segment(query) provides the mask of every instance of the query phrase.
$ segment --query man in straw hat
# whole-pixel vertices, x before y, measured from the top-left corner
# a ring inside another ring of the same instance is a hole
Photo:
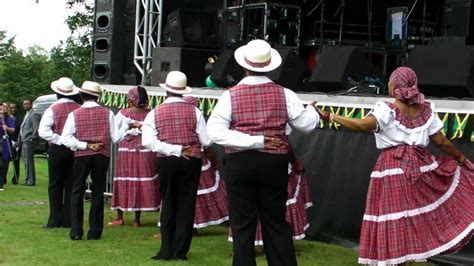
[[[165,83],[159,85],[167,91],[167,99],[158,107],[148,114],[144,121],[142,128],[143,135],[142,144],[153,151],[158,153],[159,157],[157,161],[158,173],[160,180],[160,192],[162,196],[162,205],[160,218],[161,236],[161,249],[152,259],[157,260],[185,260],[191,244],[194,218],[196,197],[202,161],[201,148],[211,145],[207,134],[205,121],[201,111],[192,104],[183,100],[181,95],[190,93],[192,89],[186,85],[187,79],[184,73],[177,71],[170,71],[167,76]]]
[[[87,235],[87,239],[92,240],[100,239],[102,235],[104,215],[104,193],[106,185],[106,174],[109,166],[110,144],[118,140],[118,130],[114,120],[114,114],[109,110],[99,105],[97,100],[101,92],[102,88],[97,82],[85,81],[79,89],[80,95],[84,102],[82,106],[69,114],[65,123],[63,131],[63,144],[67,146],[74,152],[73,183],[71,203],[71,225],[70,236],[71,240],[81,240],[83,235],[83,215],[84,211],[83,202],[84,195],[86,188],[86,178],[90,174],[92,181],[91,188],[92,192],[91,197],[91,205],[89,217],[89,223],[90,227]]]
[[[234,51],[234,56],[238,64],[244,68],[246,75],[237,85],[224,92],[216,105],[208,122],[208,133],[212,141],[225,147],[224,169],[230,212],[230,224],[233,234],[233,265],[256,265],[254,245],[257,221],[260,217],[266,256],[269,265],[297,265],[292,238],[292,231],[285,219],[285,206],[287,198],[288,172],[288,155],[289,143],[284,131],[288,124],[300,131],[307,133],[313,130],[319,122],[319,117],[314,107],[310,105],[305,109],[295,93],[271,81],[265,74],[277,68],[281,63],[281,55],[264,40],[254,40]]]
[[[52,90],[56,93],[58,100],[49,107],[43,114],[38,131],[40,137],[49,142],[48,157],[48,165],[49,179],[48,190],[50,213],[47,223],[42,227],[46,229],[60,227],[71,227],[71,201],[72,179],[72,171],[74,159],[74,153],[67,147],[64,144],[61,137],[66,120],[69,114],[81,106],[72,99],[72,95],[77,95],[79,91],[70,78],[64,77],[52,82],[50,86]]]

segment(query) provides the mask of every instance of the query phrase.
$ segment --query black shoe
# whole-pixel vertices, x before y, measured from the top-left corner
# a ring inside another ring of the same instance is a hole
[[[41,228],[46,229],[53,229],[58,228],[58,227],[47,225],[49,224],[45,224],[41,226]]]
[[[172,259],[170,258],[165,258],[161,256],[158,254],[150,258],[153,260],[163,260],[168,261]]]
[[[12,182],[12,184],[17,185],[18,184],[18,180],[13,177],[11,180]]]
[[[70,236],[70,239],[74,241],[82,240],[82,237],[78,236]]]

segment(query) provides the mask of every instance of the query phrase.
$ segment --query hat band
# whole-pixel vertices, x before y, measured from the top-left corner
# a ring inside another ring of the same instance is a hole
[[[64,93],[70,93],[74,90],[70,89],[72,90],[64,90],[57,86],[56,85],[56,89],[61,92]]]
[[[185,87],[178,87],[170,85],[166,83],[165,86],[169,88],[169,89],[178,90],[184,90],[187,88]]]
[[[84,91],[87,93],[88,92],[92,94],[93,95],[100,94],[100,92],[95,91],[83,88],[80,89]]]
[[[267,66],[270,65],[271,61],[271,58],[267,61],[259,63],[253,62],[247,59],[247,57],[244,57],[245,62],[249,65],[256,68],[262,68]]]

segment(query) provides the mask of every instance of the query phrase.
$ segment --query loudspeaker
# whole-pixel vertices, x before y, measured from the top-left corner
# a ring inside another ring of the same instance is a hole
[[[126,43],[125,39],[125,21],[127,5],[127,1],[111,1],[104,0],[96,2],[96,11],[94,19],[93,53],[92,80],[100,83],[115,84],[121,84],[124,65],[124,55]]]
[[[444,8],[443,19],[443,27],[445,36],[472,36],[474,30],[471,25],[472,15],[472,0],[446,0]]]
[[[188,86],[199,87],[205,87],[206,74],[204,70],[205,66],[208,62],[208,58],[216,55],[218,51],[212,50],[176,47],[158,47],[153,50],[152,70],[151,79],[151,86],[157,86],[164,82],[169,71],[178,70],[186,74]]]
[[[220,48],[224,50],[236,48],[240,44],[241,36],[240,24],[241,14],[241,8],[231,8],[227,9],[219,10],[217,14],[217,18],[219,31],[219,42]]]
[[[455,97],[459,98],[468,97],[474,97],[474,46],[457,47],[447,46],[416,46],[409,55],[407,65],[416,71],[418,78],[418,82],[421,92],[428,96],[445,97]]]
[[[341,46],[336,47],[328,47],[318,56],[316,65],[310,77],[308,84],[304,89],[310,91],[332,92],[336,91],[347,90],[351,88],[351,82],[363,80],[367,78],[380,80],[380,83],[386,84],[386,78],[382,71],[373,63],[369,59],[358,47],[352,46]]]
[[[285,87],[294,91],[299,91],[303,89],[304,81],[310,74],[309,69],[304,59],[297,54],[293,48],[278,48],[277,50],[282,58],[282,64],[276,69],[268,73],[267,76],[273,81]]]
[[[172,47],[184,47],[207,48],[218,48],[218,42],[217,25],[215,13],[195,10],[177,9],[168,15],[164,32],[165,46]]]
[[[244,71],[242,67],[238,65],[234,57],[234,50],[224,50],[219,56],[217,60],[214,64],[212,73],[211,74],[211,80],[218,86],[223,88],[227,88],[233,86],[239,82],[244,76]]]

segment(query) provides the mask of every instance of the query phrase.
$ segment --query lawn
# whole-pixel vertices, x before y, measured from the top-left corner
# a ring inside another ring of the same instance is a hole
[[[4,191],[0,193],[0,264],[13,265],[84,265],[88,264],[109,265],[130,265],[157,264],[149,258],[159,249],[160,241],[152,236],[159,230],[156,224],[160,213],[156,212],[143,213],[142,228],[134,228],[130,225],[133,218],[133,213],[126,213],[126,225],[118,227],[105,225],[103,239],[96,241],[70,241],[68,235],[68,229],[43,230],[40,226],[46,222],[48,214],[47,191],[47,165],[45,156],[35,157],[37,176],[37,187],[32,187],[17,185],[12,185],[9,179]],[[231,245],[227,240],[227,225],[209,227],[199,231],[199,235],[193,239],[187,262],[158,262],[164,265],[231,265]],[[299,265],[357,265],[357,254],[355,250],[313,241],[302,240],[295,243]],[[105,222],[112,220],[116,213],[110,210],[110,203],[106,202]],[[265,256],[260,254],[257,259],[258,265],[266,265]],[[90,203],[86,202],[85,223],[85,230],[88,230],[87,215]],[[20,177],[20,182],[24,182],[23,170]]]

